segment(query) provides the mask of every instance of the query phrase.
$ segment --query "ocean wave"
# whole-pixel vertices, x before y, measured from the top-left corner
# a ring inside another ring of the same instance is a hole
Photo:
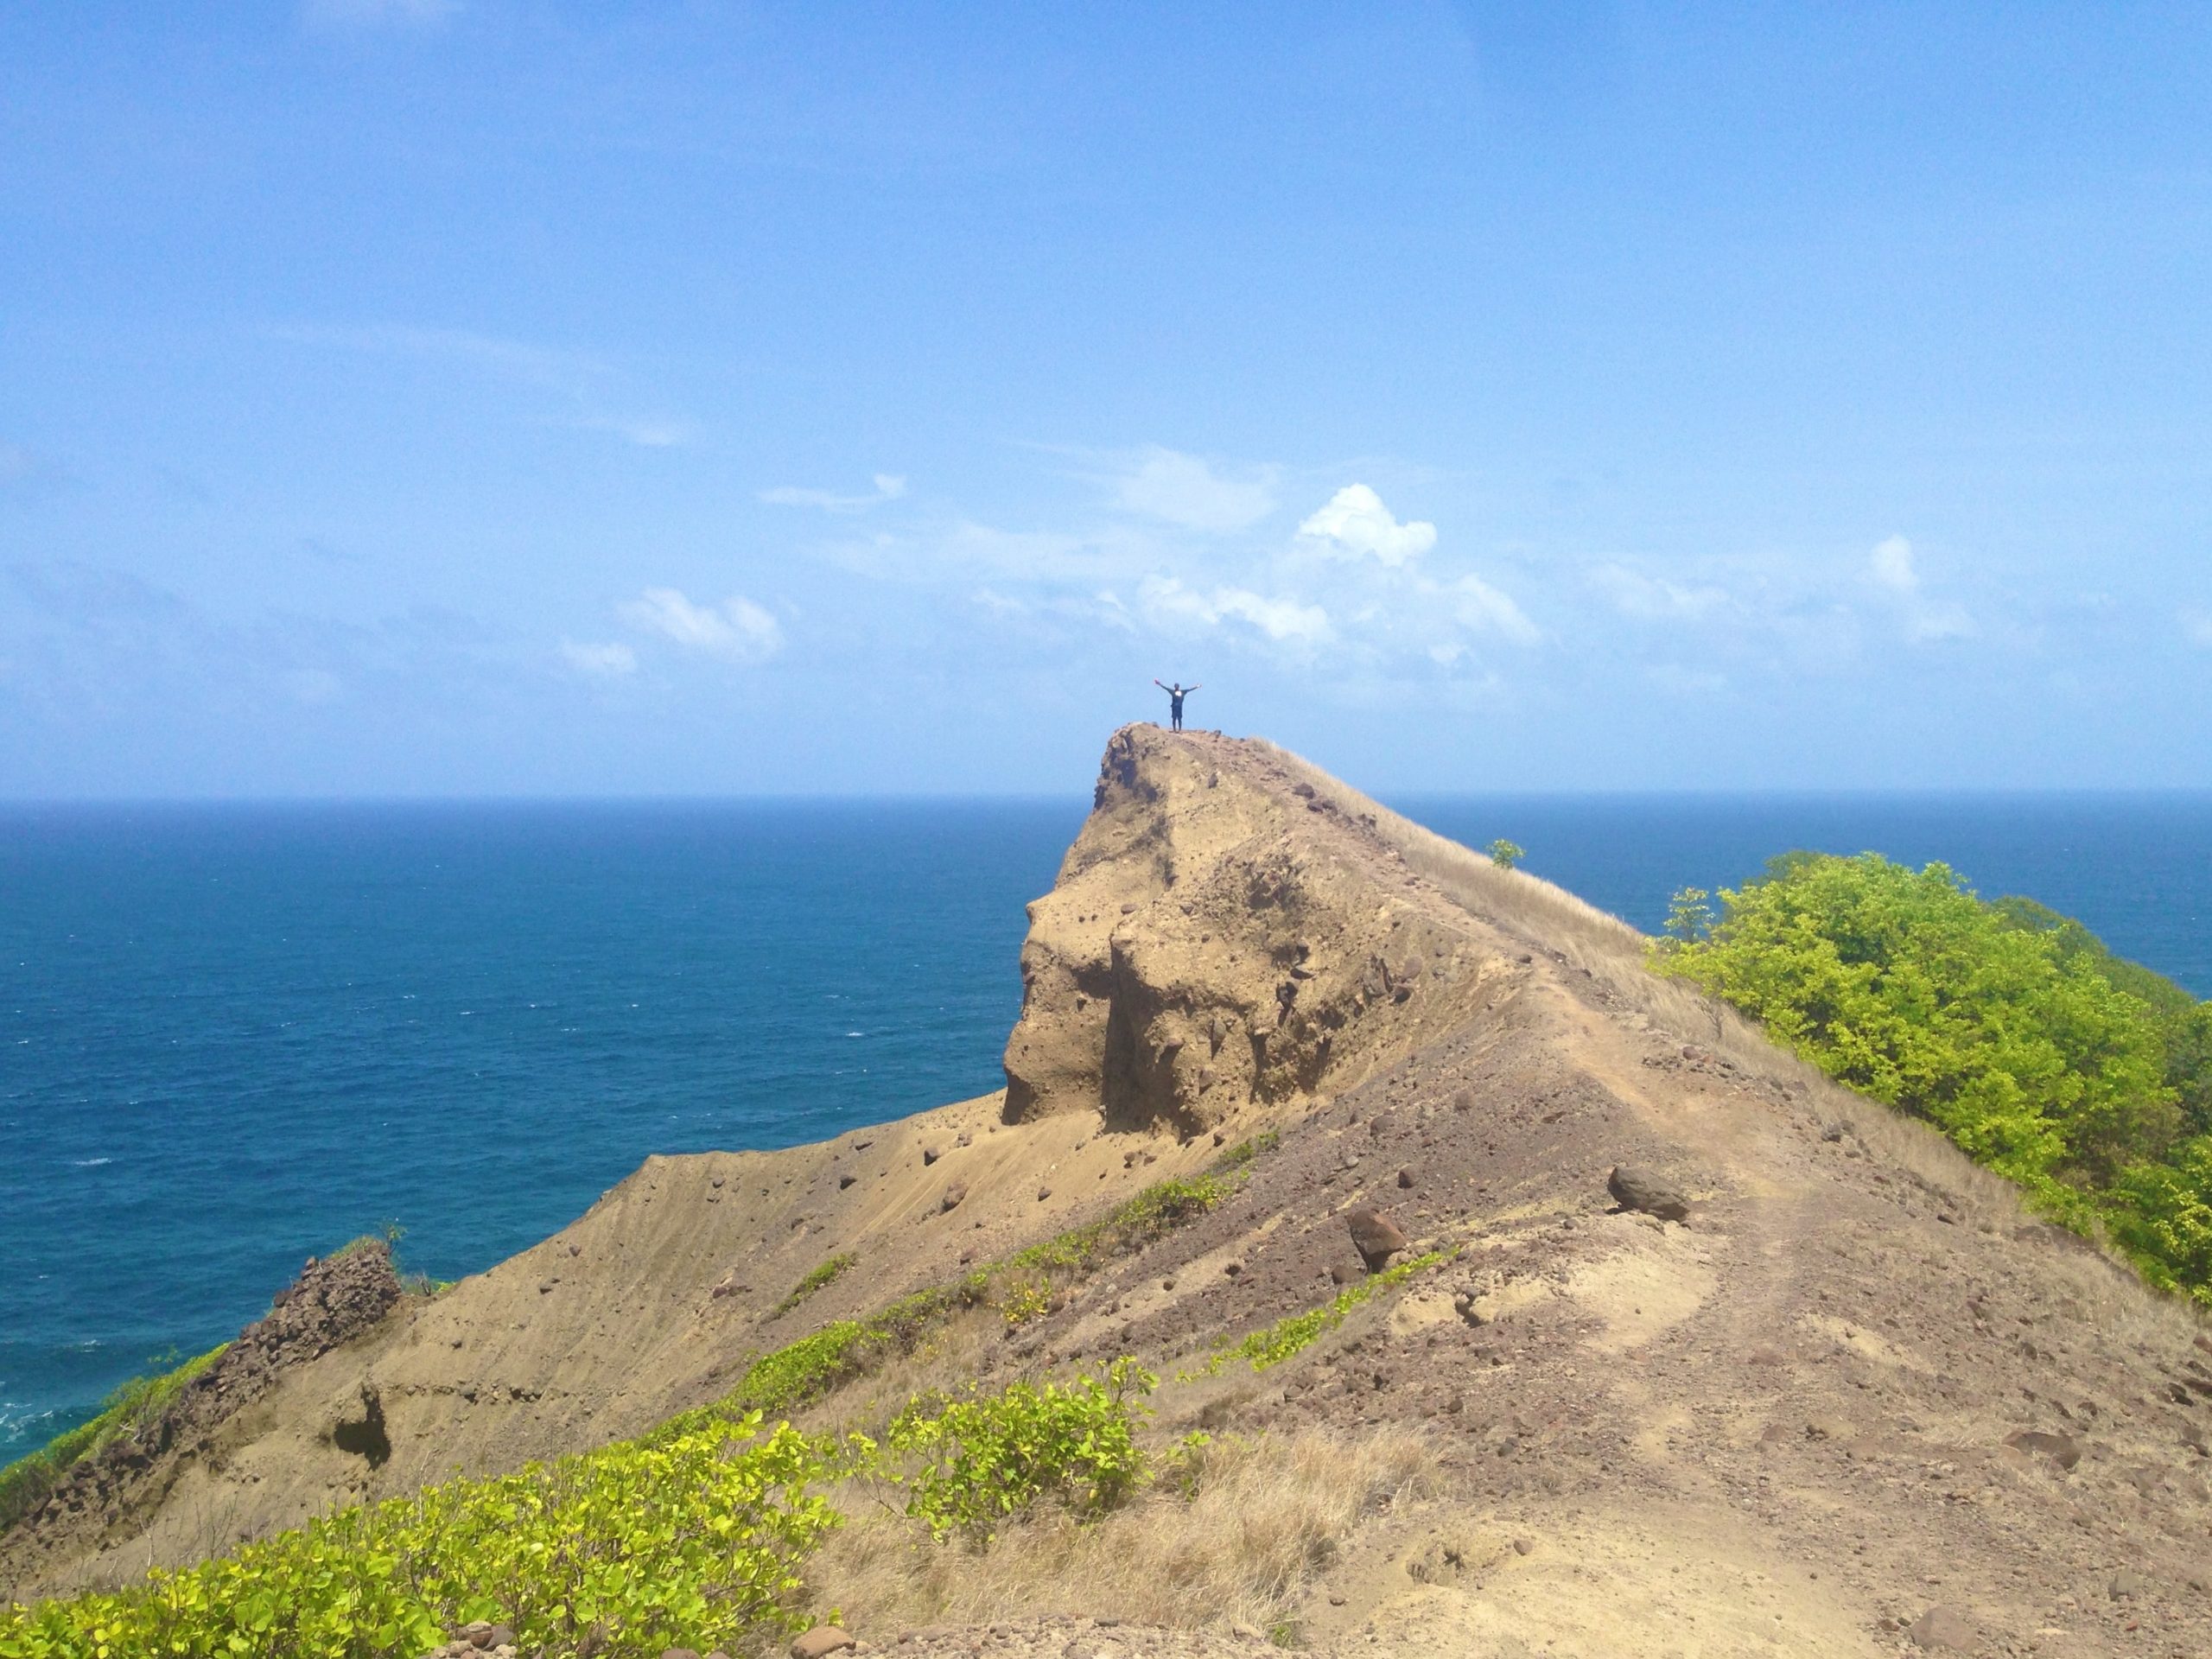
[[[113,1160],[111,1157],[102,1156],[93,1158],[72,1160],[72,1166],[84,1168],[98,1167],[111,1164]]]

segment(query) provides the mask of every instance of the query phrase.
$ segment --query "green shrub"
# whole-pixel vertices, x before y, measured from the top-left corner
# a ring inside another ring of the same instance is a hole
[[[156,1570],[134,1588],[0,1611],[0,1659],[128,1659],[162,1654],[189,1659],[383,1659],[423,1653],[457,1624],[481,1618],[512,1624],[525,1650],[575,1651],[587,1641],[601,1659],[654,1659],[670,1645],[729,1646],[804,1624],[791,1608],[797,1566],[840,1517],[810,1487],[829,1471],[830,1451],[784,1424],[766,1431],[758,1414],[650,1442],[627,1442],[491,1479],[453,1479],[408,1498],[350,1509],[183,1571]]]
[[[1494,866],[1501,870],[1512,870],[1526,855],[1526,849],[1510,840],[1500,838],[1491,842],[1484,850]]]
[[[887,1445],[896,1453],[922,1460],[919,1469],[902,1479],[909,1495],[906,1510],[941,1540],[957,1535],[986,1543],[1006,1517],[1043,1497],[1057,1498],[1080,1518],[1091,1518],[1119,1504],[1142,1481],[1146,1465],[1134,1437],[1135,1417],[1157,1378],[1124,1357],[1065,1384],[1019,1382],[997,1394],[953,1401],[935,1410],[917,1404],[894,1420],[887,1433]]]
[[[2101,1224],[2153,1281],[2212,1300],[2212,1008],[2145,968],[2116,958],[2082,925],[2024,899],[1983,902],[1942,863],[1916,872],[1870,853],[1850,858],[1796,852],[1771,861],[1766,877],[1720,894],[1717,922],[1694,889],[1676,895],[1675,937],[1654,946],[1654,966],[1691,980],[1759,1020],[1777,1040],[1847,1086],[1935,1123],[1971,1157],[2019,1184],[2044,1214],[2087,1232]]]

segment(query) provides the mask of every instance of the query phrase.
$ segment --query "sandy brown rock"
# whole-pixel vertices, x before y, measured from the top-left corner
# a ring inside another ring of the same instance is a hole
[[[1345,1219],[1351,1240],[1370,1274],[1380,1271],[1388,1265],[1391,1256],[1408,1248],[1408,1242],[1401,1230],[1388,1217],[1374,1209],[1361,1207],[1350,1211]]]
[[[1005,1051],[1007,1118],[1015,1122],[1065,1110],[1096,1114],[1117,1128],[1160,1125],[1196,1135],[1256,1103],[1282,1105],[1351,1085],[1382,1062],[1440,1033],[1464,1008],[1476,981],[1493,962],[1469,928],[1376,879],[1382,846],[1370,823],[1293,793],[1300,781],[1286,769],[1272,775],[1249,749],[1225,764],[1221,743],[1134,726],[1115,734],[1101,769],[1092,812],[1050,893],[1033,903],[1022,961],[1024,1007]]]
[[[1624,1210],[1649,1214],[1663,1220],[1683,1221],[1689,1214],[1689,1202],[1679,1185],[1642,1166],[1624,1165],[1614,1167],[1608,1176],[1608,1192]]]

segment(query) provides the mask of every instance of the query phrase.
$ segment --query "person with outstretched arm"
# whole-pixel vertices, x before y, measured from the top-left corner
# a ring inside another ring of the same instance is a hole
[[[1183,728],[1183,706],[1185,696],[1202,687],[1195,684],[1188,687],[1180,684],[1168,685],[1155,679],[1154,684],[1168,693],[1171,702],[1171,719],[1172,729],[1179,732]]]

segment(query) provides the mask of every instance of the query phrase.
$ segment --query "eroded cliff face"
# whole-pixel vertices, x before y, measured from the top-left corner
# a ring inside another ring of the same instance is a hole
[[[1110,740],[1095,791],[1093,812],[1064,862],[1054,890],[1029,906],[1030,931],[1021,956],[1024,1006],[1004,1055],[1009,1122],[1065,1112],[1096,1112],[1109,1128],[1169,1128],[1187,1137],[1259,1106],[1278,1107],[1353,1086],[1376,1067],[1447,1030],[1478,998],[1498,959],[1445,908],[1423,900],[1357,797],[1317,791],[1287,771],[1271,749],[1211,736],[1133,725]]]

